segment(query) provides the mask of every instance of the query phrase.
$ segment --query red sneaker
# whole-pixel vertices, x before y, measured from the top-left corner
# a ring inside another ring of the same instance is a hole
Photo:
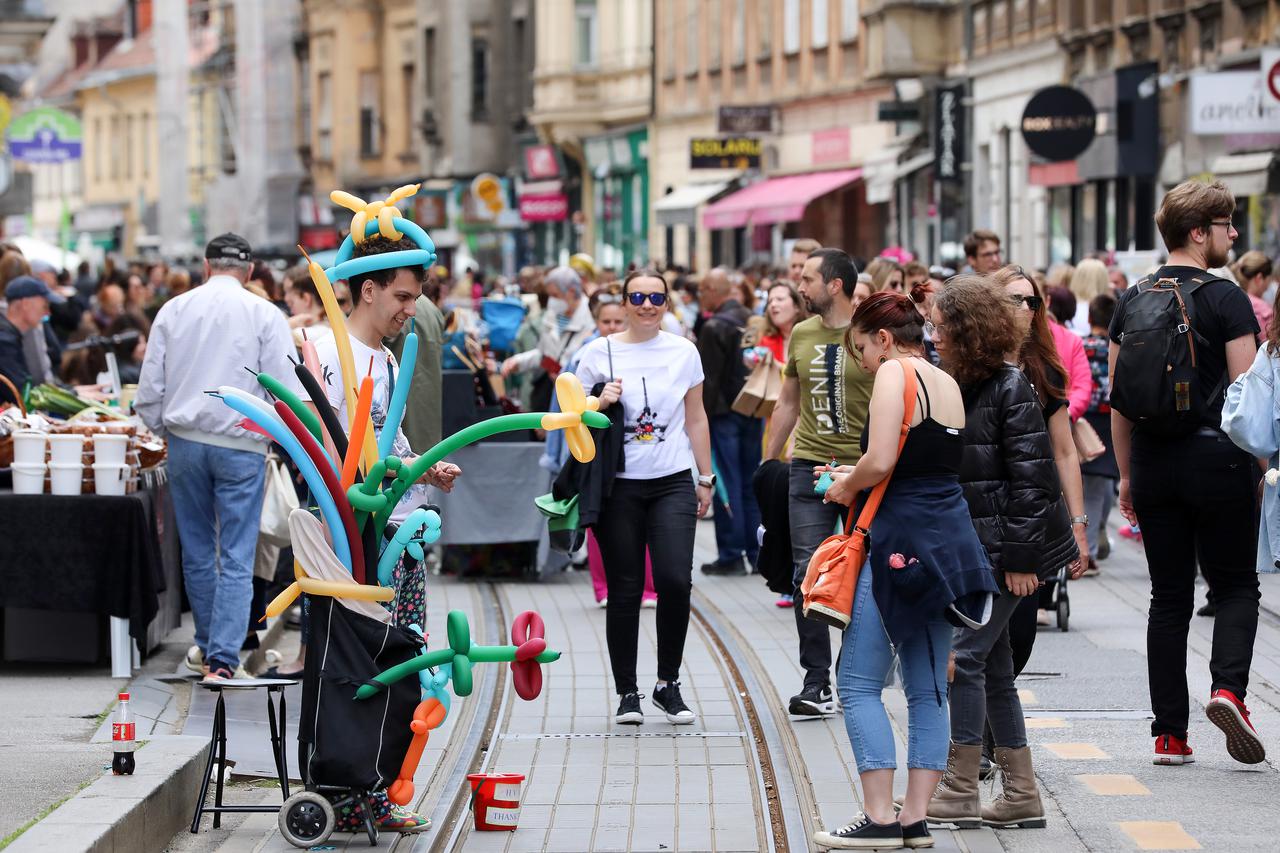
[[[1156,765],[1177,766],[1194,763],[1193,750],[1187,745],[1186,741],[1171,735],[1159,735],[1155,740],[1155,756],[1152,763]]]
[[[1228,751],[1233,759],[1246,764],[1256,764],[1265,761],[1265,748],[1249,719],[1249,712],[1244,704],[1231,691],[1221,689],[1214,691],[1206,708],[1206,714],[1211,722],[1226,734]]]

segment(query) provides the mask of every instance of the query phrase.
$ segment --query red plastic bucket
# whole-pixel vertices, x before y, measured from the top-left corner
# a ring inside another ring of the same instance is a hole
[[[520,810],[520,788],[525,779],[524,774],[510,773],[475,773],[467,776],[472,788],[471,805],[474,816],[474,823],[476,831],[514,831],[517,827]]]

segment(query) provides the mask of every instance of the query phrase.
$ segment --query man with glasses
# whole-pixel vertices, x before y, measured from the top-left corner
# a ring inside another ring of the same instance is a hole
[[[1256,461],[1229,441],[1221,429],[1224,392],[1233,378],[1249,370],[1255,355],[1259,327],[1247,294],[1233,283],[1206,271],[1224,265],[1237,233],[1230,220],[1236,206],[1232,193],[1220,182],[1187,181],[1171,190],[1163,200],[1155,219],[1169,252],[1168,263],[1120,295],[1109,333],[1113,446],[1120,474],[1118,503],[1123,516],[1141,527],[1152,589],[1147,635],[1149,686],[1154,717],[1155,765],[1180,765],[1193,761],[1188,736],[1187,634],[1193,609],[1197,561],[1217,607],[1210,662],[1211,694],[1205,709],[1209,720],[1225,732],[1229,755],[1244,763],[1261,763],[1266,754],[1244,704],[1258,619],[1259,583],[1256,571]],[[1168,386],[1169,415],[1148,415],[1153,391]],[[1163,305],[1172,313],[1171,332],[1157,326],[1152,337],[1151,308]]]
[[[967,262],[975,274],[988,275],[993,273],[1001,268],[1001,244],[999,236],[995,232],[985,229],[977,229],[970,233],[964,240],[964,248]]]

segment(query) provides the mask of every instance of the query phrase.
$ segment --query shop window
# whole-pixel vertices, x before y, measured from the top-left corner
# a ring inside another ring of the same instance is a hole
[[[377,158],[381,152],[381,122],[379,112],[379,74],[375,72],[361,72],[359,76],[359,112],[360,156],[364,158]]]
[[[596,0],[575,0],[575,64],[579,67],[594,67],[597,63],[598,13]]]

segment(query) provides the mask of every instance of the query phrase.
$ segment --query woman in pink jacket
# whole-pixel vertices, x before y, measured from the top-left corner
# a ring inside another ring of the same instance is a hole
[[[1072,423],[1081,417],[1088,408],[1092,389],[1092,373],[1080,336],[1071,331],[1066,324],[1071,322],[1076,312],[1077,300],[1067,287],[1053,287],[1048,290],[1050,330],[1056,349],[1067,373],[1067,387],[1069,416]]]

